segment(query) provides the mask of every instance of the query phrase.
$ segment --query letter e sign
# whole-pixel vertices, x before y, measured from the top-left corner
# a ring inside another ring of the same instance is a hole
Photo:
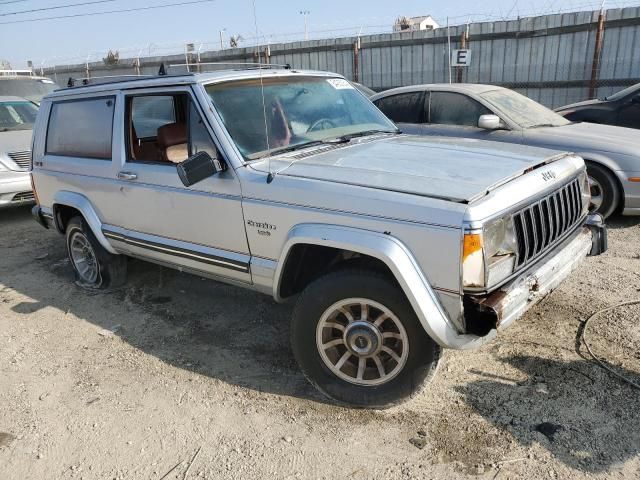
[[[465,67],[470,66],[471,54],[471,50],[465,49],[460,50],[452,50],[452,59],[451,66],[463,66]]]

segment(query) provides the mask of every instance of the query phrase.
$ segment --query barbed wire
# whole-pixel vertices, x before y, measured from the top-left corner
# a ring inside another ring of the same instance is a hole
[[[113,47],[82,53],[52,56],[35,63],[34,67],[42,68],[46,66],[59,65],[63,62],[69,64],[81,64],[101,61],[109,51],[118,52],[121,60],[132,60],[161,56],[195,54],[231,49],[228,43],[221,45],[220,40],[212,40],[206,39],[181,42],[151,42],[141,45]],[[368,16],[362,18],[362,24],[347,24],[343,21],[320,24],[306,32],[300,30],[287,32],[250,34],[245,32],[237,32],[242,39],[238,46],[242,48],[247,48],[299,41],[303,41],[306,35],[309,41],[331,39],[340,37],[361,36],[392,33],[396,18]],[[504,13],[469,13],[438,20],[447,21],[451,27],[472,23],[519,20],[547,15],[599,11],[603,4],[603,0],[594,0],[587,2],[580,0],[563,0],[561,6],[554,6],[556,1],[550,0],[544,10],[533,8],[522,10],[517,7],[522,0],[516,0]],[[640,0],[605,0],[606,9],[619,8],[640,7]],[[187,45],[193,45],[193,52],[187,52]],[[364,20],[375,23],[364,24]],[[441,27],[446,26],[441,22]]]

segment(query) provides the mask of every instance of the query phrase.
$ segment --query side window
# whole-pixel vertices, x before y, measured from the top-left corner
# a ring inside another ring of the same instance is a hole
[[[215,158],[216,149],[202,120],[189,94],[176,94],[148,95],[132,96],[127,99],[127,124],[129,142],[128,149],[128,162],[157,162],[169,164],[176,164],[185,160],[198,151],[207,151]]]
[[[138,137],[143,138],[155,137],[158,128],[166,124],[176,122],[174,96],[154,95],[152,96],[133,97],[131,104],[131,116],[134,128]]]
[[[397,123],[422,123],[423,101],[424,96],[423,92],[412,92],[410,93],[400,94],[382,98],[375,102],[376,106],[390,119]]]
[[[492,112],[476,101],[463,94],[446,92],[431,92],[429,106],[429,123],[477,127],[480,115],[491,114]]]
[[[92,99],[65,101],[54,103],[51,108],[46,143],[46,154],[76,157],[111,160],[112,154],[112,132],[115,100],[113,96]]]

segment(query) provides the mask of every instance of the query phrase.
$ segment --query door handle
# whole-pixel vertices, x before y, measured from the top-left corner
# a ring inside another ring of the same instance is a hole
[[[137,178],[137,174],[130,172],[120,171],[122,172],[118,172],[117,177],[118,179],[131,181],[132,180],[136,180]]]

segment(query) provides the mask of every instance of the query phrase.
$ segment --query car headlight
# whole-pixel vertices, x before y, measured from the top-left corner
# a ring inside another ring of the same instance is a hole
[[[488,288],[497,284],[512,274],[515,270],[518,247],[514,224],[511,215],[496,220],[484,226],[483,230],[466,233],[464,237],[463,256],[463,287],[468,288]]]
[[[579,180],[581,187],[582,211],[582,215],[588,213],[591,202],[591,188],[588,176],[585,170],[584,172],[579,175]]]

